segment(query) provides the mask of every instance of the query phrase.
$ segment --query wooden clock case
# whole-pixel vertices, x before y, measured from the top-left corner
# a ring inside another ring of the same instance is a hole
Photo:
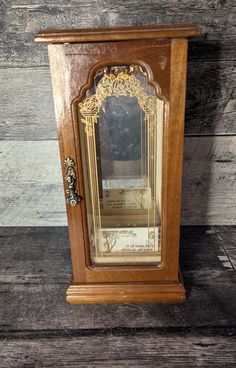
[[[76,178],[72,186],[81,200],[75,206],[67,205],[67,210],[73,273],[71,283],[67,291],[67,301],[71,303],[145,302],[180,302],[185,300],[185,289],[180,278],[179,263],[179,245],[182,171],[186,77],[187,53],[188,37],[195,36],[201,34],[197,26],[185,24],[179,25],[164,25],[144,27],[97,29],[48,30],[39,32],[35,39],[36,42],[49,44],[48,47],[61,158],[63,177],[66,177],[65,159],[69,158],[73,159]],[[77,106],[85,98],[87,89],[91,88],[96,70],[111,65],[129,65],[134,64],[143,68],[147,74],[150,85],[154,87],[157,94],[164,102],[162,193],[161,256],[161,262],[158,266],[153,264],[103,265],[92,265],[89,249],[88,238],[88,228],[86,212],[86,201],[81,154],[81,147]],[[64,183],[65,195],[68,196],[68,184],[65,179]]]

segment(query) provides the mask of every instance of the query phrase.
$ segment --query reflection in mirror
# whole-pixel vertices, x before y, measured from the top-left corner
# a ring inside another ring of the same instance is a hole
[[[161,260],[161,246],[160,242],[161,220],[162,149],[163,145],[163,119],[164,103],[156,95],[154,87],[148,83],[147,75],[140,66],[132,65],[120,65],[99,69],[95,75],[93,87],[87,91],[86,97],[78,106],[80,132],[83,169],[85,185],[86,203],[91,260],[94,265],[105,264],[159,264]]]

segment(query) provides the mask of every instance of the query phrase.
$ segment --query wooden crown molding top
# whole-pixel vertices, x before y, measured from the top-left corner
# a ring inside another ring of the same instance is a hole
[[[159,25],[136,27],[108,28],[73,29],[49,30],[43,30],[38,33],[34,40],[36,43],[85,43],[90,42],[132,40],[163,38],[177,38],[197,36],[201,34],[201,30],[198,26],[191,24],[172,24],[168,25]]]

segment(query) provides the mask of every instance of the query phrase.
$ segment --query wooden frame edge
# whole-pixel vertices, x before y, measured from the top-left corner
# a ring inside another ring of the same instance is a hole
[[[157,25],[134,27],[122,27],[100,28],[74,29],[48,29],[42,30],[34,37],[34,42],[39,43],[79,43],[100,42],[130,40],[139,40],[144,39],[188,37],[199,36],[201,32],[200,28],[193,24],[161,24]]]
[[[137,283],[89,284],[79,284],[75,285],[71,284],[68,288],[66,293],[67,295],[66,299],[68,303],[75,304],[105,303],[171,303],[184,302],[186,299],[186,292],[181,280],[169,283],[168,282],[148,283],[149,282],[137,284]]]

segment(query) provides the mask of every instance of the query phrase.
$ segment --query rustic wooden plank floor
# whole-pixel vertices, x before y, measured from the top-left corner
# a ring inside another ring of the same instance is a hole
[[[136,367],[236,367],[236,294],[235,290],[236,272],[236,226],[205,227],[197,226],[182,227],[181,246],[181,263],[183,276],[188,295],[187,301],[183,304],[142,304],[68,305],[65,300],[65,292],[70,276],[70,256],[67,229],[63,227],[31,228],[0,228],[0,368],[19,367]]]

